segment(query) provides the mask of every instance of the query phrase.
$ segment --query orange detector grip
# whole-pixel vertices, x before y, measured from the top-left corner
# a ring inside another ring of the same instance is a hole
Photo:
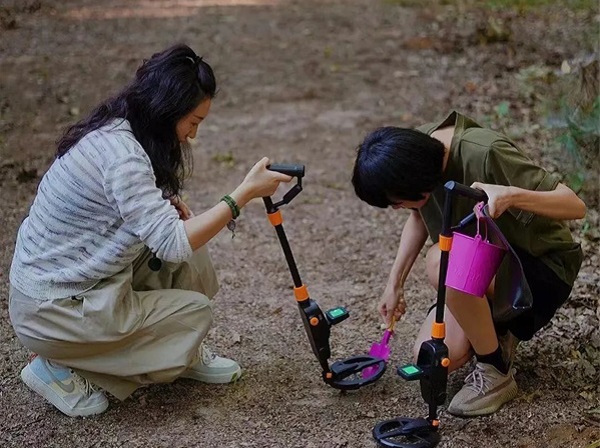
[[[439,237],[439,247],[441,251],[448,252],[450,251],[452,244],[452,236],[448,237],[441,235]]]
[[[435,339],[444,339],[445,337],[445,323],[439,323],[435,322],[432,324],[431,337]]]
[[[274,227],[283,223],[283,220],[282,215],[280,210],[278,210],[272,213],[268,213],[267,215],[270,222]]]
[[[299,287],[294,287],[294,293],[295,297],[298,302],[302,302],[308,299],[309,297],[308,291],[306,286],[304,285],[303,285]]]

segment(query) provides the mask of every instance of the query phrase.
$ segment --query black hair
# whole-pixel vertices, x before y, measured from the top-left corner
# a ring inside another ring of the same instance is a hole
[[[373,206],[385,208],[392,204],[392,200],[418,201],[424,198],[423,193],[430,193],[441,183],[442,177],[444,153],[444,146],[442,142],[428,135],[417,130],[394,127],[382,127],[370,133],[359,146],[353,172],[352,181],[357,196],[362,200]]]
[[[67,129],[57,143],[56,157],[60,158],[65,154],[83,137],[90,132],[96,130],[118,117],[129,121],[134,135],[150,158],[156,179],[156,185],[163,190],[165,197],[179,194],[183,186],[184,179],[191,170],[192,160],[188,148],[179,142],[176,132],[177,123],[207,99],[212,99],[216,92],[216,81],[212,68],[187,45],[177,44],[145,60],[136,72],[134,79],[120,93],[97,106],[88,116]]]

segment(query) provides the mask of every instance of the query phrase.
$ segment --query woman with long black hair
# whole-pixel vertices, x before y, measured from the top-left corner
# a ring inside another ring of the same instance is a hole
[[[69,128],[58,142],[57,157],[41,181],[29,214],[19,229],[10,275],[9,314],[17,337],[34,355],[20,375],[26,384],[68,416],[94,415],[105,411],[109,403],[102,389],[123,400],[141,385],[172,381],[182,376],[210,383],[227,383],[239,377],[242,369],[235,361],[214,355],[202,342],[212,323],[212,298],[219,287],[205,244],[240,214],[240,209],[250,200],[274,194],[280,182],[290,182],[290,177],[267,169],[267,157],[255,164],[238,187],[206,212],[195,216],[181,198],[182,184],[191,166],[188,143],[208,114],[217,88],[212,68],[187,45],[177,45],[151,56],[137,71],[133,81],[118,94],[99,105],[85,118]]]

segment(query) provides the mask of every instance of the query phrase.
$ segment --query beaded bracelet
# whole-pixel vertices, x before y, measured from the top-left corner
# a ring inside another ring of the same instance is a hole
[[[232,214],[232,218],[235,219],[240,215],[240,210],[236,202],[231,196],[227,195],[226,195],[221,198],[221,201],[223,201],[230,207]]]
[[[228,205],[231,210],[232,215],[232,219],[227,223],[227,227],[232,233],[232,240],[235,236],[235,232],[236,224],[235,220],[240,214],[240,210],[235,200],[231,196],[225,195],[220,199]]]

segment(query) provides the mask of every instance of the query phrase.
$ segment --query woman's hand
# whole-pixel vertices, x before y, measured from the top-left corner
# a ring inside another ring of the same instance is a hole
[[[512,206],[511,199],[512,201],[512,187],[499,185],[481,183],[479,182],[474,182],[470,187],[484,191],[488,197],[488,208],[491,217],[495,219],[501,216],[508,208]]]
[[[194,214],[184,201],[178,196],[174,196],[170,198],[171,204],[177,209],[180,219],[185,221],[193,217]]]
[[[238,208],[242,208],[246,203],[255,198],[270,196],[274,194],[280,182],[290,182],[292,177],[266,168],[269,163],[269,159],[265,157],[255,164],[245,177],[241,184],[229,195],[236,203]],[[221,201],[209,210],[185,222],[184,226],[191,248],[195,250],[210,241],[232,218],[233,212],[228,203]],[[186,217],[189,207],[182,211]]]
[[[268,158],[264,157],[252,167],[238,188],[231,195],[240,207],[244,206],[248,202],[252,199],[257,198],[270,196],[274,194],[281,182],[289,182],[293,179],[291,176],[266,169],[270,162]]]
[[[387,286],[379,302],[378,309],[385,323],[389,326],[391,323],[392,316],[395,316],[396,322],[406,313],[406,303],[404,299],[404,293],[403,289],[398,290],[394,290],[388,287]]]
[[[488,196],[489,211],[492,218],[496,218],[502,215],[507,209],[512,207],[557,220],[563,220],[580,219],[584,217],[586,212],[586,205],[570,188],[560,182],[553,191],[534,191],[512,186],[506,186],[487,184],[475,182],[470,187],[483,190]]]

